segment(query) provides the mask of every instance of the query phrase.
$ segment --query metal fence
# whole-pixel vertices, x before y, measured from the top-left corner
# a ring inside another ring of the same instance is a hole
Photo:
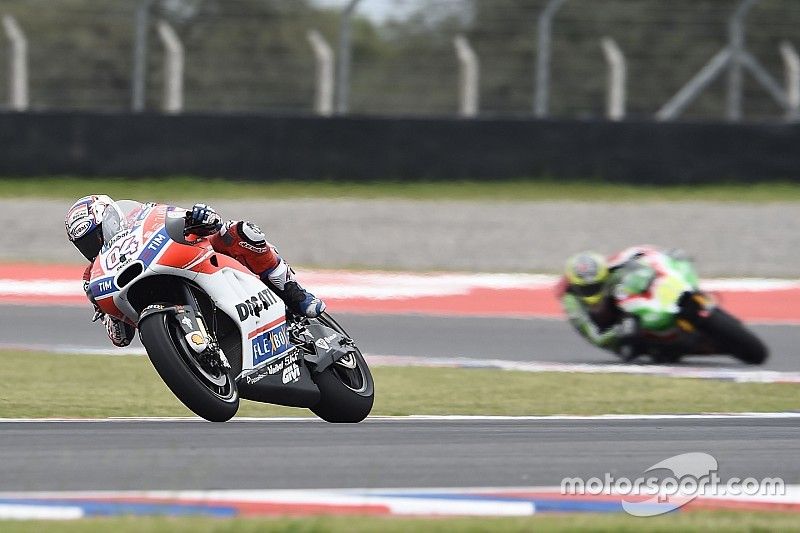
[[[794,0],[466,0],[3,0],[0,7],[5,37],[0,48],[0,105],[17,110],[63,110],[355,114],[406,115],[516,116],[664,120],[795,120],[800,102],[800,62],[795,47],[800,45],[800,2]]]

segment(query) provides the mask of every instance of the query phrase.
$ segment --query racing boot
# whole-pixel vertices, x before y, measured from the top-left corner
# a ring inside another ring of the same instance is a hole
[[[210,237],[211,244],[216,251],[230,256],[239,261],[256,274],[282,299],[291,312],[311,318],[319,316],[325,309],[325,303],[306,291],[298,284],[290,267],[278,254],[275,248],[267,242],[264,234],[257,225],[246,221],[229,221],[215,234]]]
[[[292,313],[310,318],[316,318],[327,308],[323,301],[301,287],[295,279],[292,270],[283,259],[279,258],[278,265],[260,275],[261,279],[281,298]]]

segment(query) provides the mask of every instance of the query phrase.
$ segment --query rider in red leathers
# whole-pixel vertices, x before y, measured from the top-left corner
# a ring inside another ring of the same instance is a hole
[[[255,274],[279,296],[293,313],[313,318],[319,316],[325,309],[325,303],[304,289],[298,284],[290,267],[278,254],[276,249],[268,242],[260,228],[251,222],[231,220],[225,223],[212,207],[199,203],[194,205],[191,211],[187,211],[185,233],[203,237],[208,237],[215,251],[229,256],[240,262]],[[88,291],[88,284],[92,265],[103,245],[101,222],[105,208],[114,201],[106,195],[90,195],[77,200],[68,211],[65,220],[67,235],[70,241],[90,262],[83,276],[84,288],[90,301],[94,303]],[[109,337],[113,344],[120,347],[129,345],[135,334],[134,327],[99,311],[95,304],[95,320],[102,319]]]

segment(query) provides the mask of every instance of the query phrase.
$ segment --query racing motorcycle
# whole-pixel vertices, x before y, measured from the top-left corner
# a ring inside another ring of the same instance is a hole
[[[101,310],[138,328],[141,340],[156,371],[175,396],[194,413],[210,421],[225,422],[237,413],[240,398],[308,409],[328,422],[360,422],[370,413],[374,398],[374,380],[361,352],[342,327],[327,313],[312,319],[290,314],[281,300],[254,274],[233,258],[215,252],[207,239],[184,234],[186,210],[171,206],[122,200],[107,207],[102,218],[104,246],[92,266],[89,290]]]
[[[637,354],[649,354],[655,363],[676,363],[685,355],[729,354],[748,364],[761,365],[768,356],[767,348],[761,340],[736,318],[721,308],[713,296],[699,288],[698,277],[691,260],[673,257],[660,252],[651,252],[626,263],[613,273],[617,281],[611,292],[617,306],[629,319],[633,318],[638,334],[636,340],[639,349]]]

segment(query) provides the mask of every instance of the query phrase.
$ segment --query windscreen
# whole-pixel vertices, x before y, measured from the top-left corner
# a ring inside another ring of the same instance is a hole
[[[127,217],[131,213],[141,208],[142,204],[132,200],[119,200],[107,206],[104,212],[102,220],[103,242],[108,243],[119,233],[128,229],[131,224]]]

